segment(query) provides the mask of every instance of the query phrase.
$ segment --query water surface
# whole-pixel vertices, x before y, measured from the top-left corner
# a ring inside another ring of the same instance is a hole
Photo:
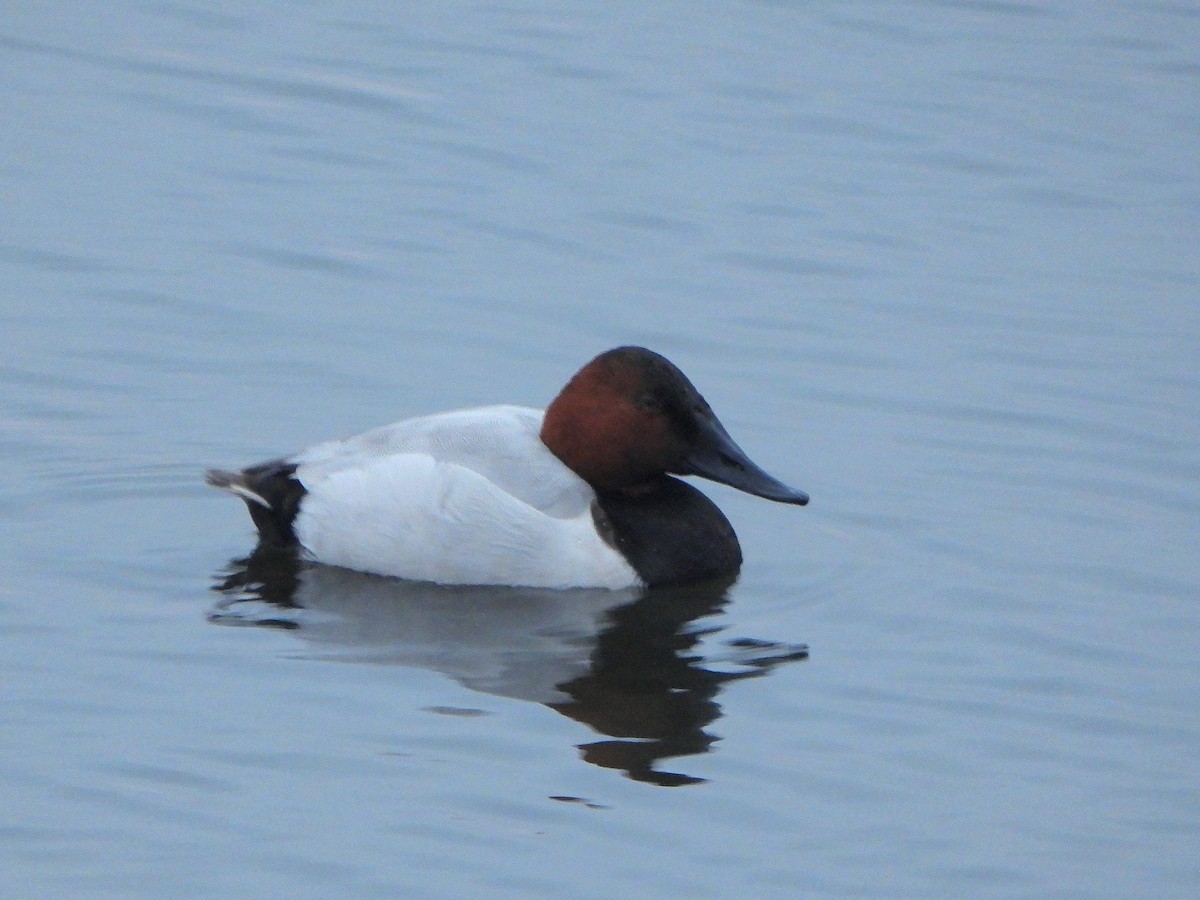
[[[1200,428],[1196,425],[1200,219],[1199,17],[1188,5],[1121,3],[724,4],[317,5],[283,11],[185,3],[25,6],[0,22],[2,322],[3,524],[0,890],[6,896],[964,896],[1194,896],[1200,888],[1200,618]],[[326,571],[244,571],[253,537],[241,506],[202,486],[204,466],[246,464],[406,416],[495,401],[540,405],[591,355],[624,342],[649,345],[681,365],[756,461],[814,496],[802,511],[705,484],[738,529],[748,561],[738,583],[648,597],[433,590]]]

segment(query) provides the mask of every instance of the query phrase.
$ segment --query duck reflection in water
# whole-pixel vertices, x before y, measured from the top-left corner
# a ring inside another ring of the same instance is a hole
[[[732,579],[685,587],[618,591],[446,586],[400,580],[300,562],[289,552],[260,547],[250,558],[233,561],[213,589],[223,594],[209,618],[219,624],[287,628],[316,648],[313,657],[419,667],[443,673],[468,688],[490,694],[538,702],[611,738],[579,746],[588,763],[621,771],[634,780],[667,786],[697,783],[706,780],[656,768],[663,758],[705,753],[718,738],[705,729],[722,714],[715,697],[727,682],[764,675],[778,664],[807,658],[806,646],[747,639],[724,641],[714,654],[707,641],[724,629],[708,620],[722,611]]]

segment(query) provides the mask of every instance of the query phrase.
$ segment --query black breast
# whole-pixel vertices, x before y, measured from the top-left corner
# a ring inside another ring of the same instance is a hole
[[[699,490],[675,478],[664,476],[653,489],[633,494],[620,491],[599,491],[593,513],[600,534],[624,556],[648,586],[684,583],[737,574],[742,562],[740,546],[733,528],[718,507]]]

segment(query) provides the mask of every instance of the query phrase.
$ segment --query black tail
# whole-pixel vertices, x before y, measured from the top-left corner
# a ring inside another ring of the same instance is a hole
[[[262,543],[269,546],[290,547],[298,543],[292,526],[307,490],[295,477],[296,465],[282,460],[276,460],[239,471],[209,470],[205,473],[205,480],[210,485],[237,495],[245,501]]]

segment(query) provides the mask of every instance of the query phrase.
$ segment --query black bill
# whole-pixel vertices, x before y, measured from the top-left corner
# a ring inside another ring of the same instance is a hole
[[[773,501],[802,505],[809,503],[808,494],[782,483],[757,466],[733,440],[717,420],[697,415],[695,422],[700,430],[692,449],[684,459],[680,469],[675,474],[700,476]]]

